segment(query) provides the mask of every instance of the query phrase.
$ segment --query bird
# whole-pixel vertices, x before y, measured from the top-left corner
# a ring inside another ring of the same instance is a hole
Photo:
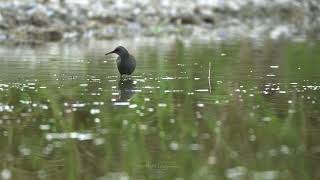
[[[117,67],[119,72],[121,76],[124,75],[131,75],[134,71],[136,67],[136,61],[133,55],[130,54],[126,48],[122,46],[118,46],[117,48],[112,51],[105,54],[106,55],[108,55],[114,53],[118,55],[118,57],[116,61],[117,63]]]

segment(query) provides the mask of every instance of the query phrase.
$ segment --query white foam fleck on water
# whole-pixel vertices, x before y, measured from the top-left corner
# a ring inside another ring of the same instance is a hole
[[[100,123],[100,119],[99,118],[95,118],[94,121],[96,123]]]
[[[142,88],[149,89],[154,89],[156,87],[150,86],[145,86]]]
[[[288,109],[288,113],[290,114],[294,114],[296,111],[293,109]]]
[[[173,80],[175,78],[171,77],[164,77],[160,79],[164,80]]]
[[[90,140],[94,137],[93,136],[91,133],[85,133],[87,134],[83,133],[78,133],[77,139],[81,141]]]
[[[117,106],[128,106],[131,104],[128,102],[115,102],[114,105]]]
[[[199,103],[198,102],[197,107],[204,107],[204,104],[203,103]]]
[[[171,118],[169,121],[171,122],[169,123],[173,123],[171,124],[175,123],[175,119]]]
[[[46,89],[48,87],[42,86],[38,87],[41,89]]]
[[[173,141],[170,143],[170,149],[175,151],[179,149],[179,144],[177,142]]]
[[[274,149],[271,149],[271,151],[270,149],[268,153],[270,154],[268,155],[272,157],[277,155],[279,153]]]
[[[100,101],[102,102],[93,102],[93,105],[99,106],[97,105],[104,105],[104,102]]]
[[[269,171],[261,171],[253,172],[253,179],[267,180],[271,180],[278,179],[279,177],[279,173],[280,172],[271,170]]]
[[[202,147],[198,144],[191,144],[190,147],[191,150],[194,151],[199,151],[201,148]]]
[[[196,118],[198,119],[202,119],[203,116],[202,115],[200,111],[196,111]]]
[[[270,77],[275,77],[277,75],[273,74],[268,74],[265,76]]]
[[[9,85],[7,84],[0,84],[0,87],[9,87]]]
[[[128,125],[129,121],[128,123],[128,120],[123,120],[122,124],[125,126]]]
[[[167,104],[163,103],[159,103],[158,106],[161,107],[167,107]]]
[[[150,112],[154,112],[154,108],[148,108],[149,113]]]
[[[14,107],[13,106],[5,105],[0,103],[0,112],[12,112],[12,111]]]
[[[129,180],[129,176],[128,176],[124,174],[125,175],[121,175],[119,178],[119,180]]]
[[[194,91],[198,92],[208,92],[210,90],[206,89],[198,89]]]
[[[93,134],[91,133],[84,133],[74,132],[70,132],[68,133],[50,133],[46,134],[46,139],[50,141],[52,140],[56,140],[59,139],[57,140],[70,139],[77,139],[81,141],[88,140],[94,139],[93,138]]]
[[[287,92],[285,91],[279,91],[280,94],[285,94]]]
[[[270,122],[272,120],[271,117],[263,117],[262,121],[266,122]]]
[[[80,87],[87,87],[89,85],[87,84],[80,84]]]
[[[70,107],[77,108],[85,107],[85,105],[87,104],[83,103],[75,103],[70,105],[72,106]]]
[[[8,169],[3,169],[1,172],[1,179],[7,180],[12,178],[11,177],[12,175],[10,170]]]
[[[279,68],[279,66],[273,65],[271,66],[270,67],[270,68],[275,69]]]
[[[116,95],[116,96],[120,94],[118,92],[114,92],[113,94],[112,92],[112,95]]]
[[[286,154],[290,154],[290,150],[288,146],[286,145],[281,145],[280,150],[281,153]]]
[[[70,138],[76,138],[78,134],[77,132],[71,132],[70,134]]]
[[[216,164],[216,158],[213,156],[209,156],[208,159],[208,164],[212,165]]]
[[[41,109],[46,110],[48,110],[50,108],[46,105],[42,104],[40,105],[39,105]]]
[[[49,130],[50,129],[50,125],[46,124],[43,124],[38,127],[42,130]]]
[[[140,124],[139,127],[140,130],[147,130],[147,125],[143,124]]]
[[[250,135],[249,138],[250,141],[255,141],[256,140],[256,136],[254,135]]]
[[[222,53],[219,55],[223,57],[227,55],[226,53]]]
[[[129,108],[133,108],[132,109],[137,107],[139,105],[135,104],[131,104],[130,103]]]
[[[246,167],[240,166],[236,166],[238,167],[231,168],[226,170],[226,177],[230,179],[240,179],[240,177],[245,175],[247,172],[247,171]]]
[[[92,109],[89,111],[91,112],[89,113],[94,115],[95,114],[99,114],[100,113],[100,109]]]
[[[194,78],[194,80],[200,80],[200,78]]]
[[[294,102],[292,100],[288,100],[288,103],[291,104]]]
[[[104,144],[105,140],[102,138],[98,138],[94,139],[94,144],[96,145],[100,145]]]
[[[24,156],[27,156],[31,154],[31,150],[29,148],[25,147],[19,147],[19,149],[20,153]]]
[[[20,100],[18,101],[22,104],[31,104],[32,102],[33,101],[24,100]]]
[[[90,80],[94,81],[98,82],[96,81],[100,81],[102,80],[98,78],[94,78]]]
[[[174,93],[183,92],[183,90],[164,90],[165,93]]]

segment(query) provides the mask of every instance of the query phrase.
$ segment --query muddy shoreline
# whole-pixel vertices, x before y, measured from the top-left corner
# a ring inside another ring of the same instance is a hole
[[[255,39],[262,39],[269,38],[273,39],[286,38],[304,38],[311,37],[319,39],[320,29],[320,6],[316,1],[310,0],[301,2],[297,0],[291,1],[284,0],[264,1],[222,1],[208,1],[204,2],[200,1],[163,1],[159,2],[153,1],[98,1],[100,0],[78,3],[53,1],[37,2],[22,2],[18,1],[0,2],[0,40],[5,41],[38,42],[57,41],[82,38],[111,39],[125,37],[148,36],[161,36],[176,35],[190,37],[212,39],[225,39],[243,37],[243,36]]]

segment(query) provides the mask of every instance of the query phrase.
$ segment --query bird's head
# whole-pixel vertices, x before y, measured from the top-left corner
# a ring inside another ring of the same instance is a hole
[[[118,56],[129,54],[127,50],[125,50],[127,49],[122,46],[118,46],[117,48],[112,51],[105,54],[106,55],[108,55],[114,53],[120,55]]]

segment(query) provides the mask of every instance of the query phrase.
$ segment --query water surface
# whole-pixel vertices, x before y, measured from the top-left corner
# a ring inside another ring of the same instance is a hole
[[[320,46],[318,42],[251,41],[246,39],[233,42],[212,41],[214,42],[148,39],[144,40],[101,41],[85,41],[38,45],[0,45],[0,179],[162,179],[319,179],[320,140],[320,105]],[[120,44],[126,46],[137,59],[137,69],[132,77],[119,78],[115,62],[116,56],[104,57],[105,53]]]

